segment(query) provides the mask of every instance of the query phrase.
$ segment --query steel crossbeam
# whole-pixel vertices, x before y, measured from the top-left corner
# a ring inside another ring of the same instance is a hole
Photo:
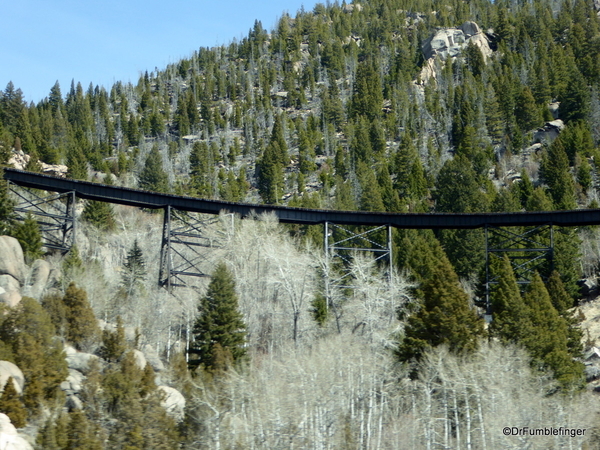
[[[351,229],[332,222],[324,222],[324,242],[326,270],[328,274],[326,282],[326,295],[332,287],[345,288],[353,288],[349,267],[356,252],[372,253],[375,261],[386,260],[390,266],[389,275],[391,279],[392,248],[391,225],[386,225],[364,228],[357,232]],[[385,230],[384,244],[375,239]],[[334,272],[338,276],[331,277]],[[342,237],[335,237],[341,233]]]
[[[492,226],[485,226],[486,252],[486,280],[485,284],[486,296],[486,319],[490,322],[492,311],[490,297],[491,291],[498,282],[498,277],[492,273],[492,266],[500,259],[507,255],[509,259],[518,285],[523,289],[529,284],[534,273],[546,268],[548,264],[552,264],[553,252],[553,227],[550,223],[526,229],[520,233],[516,231]]]
[[[207,272],[211,267],[211,262],[206,250],[210,248],[220,248],[219,234],[212,238],[208,233],[208,227],[220,221],[219,217],[208,217],[175,209],[169,205],[164,209],[163,233],[161,249],[161,260],[159,276],[159,285],[170,291],[175,287],[191,286],[193,278],[202,278],[211,276]]]
[[[74,191],[44,196],[40,195],[33,189],[23,188],[9,181],[8,184],[10,192],[16,200],[14,210],[16,220],[23,221],[30,215],[35,218],[40,228],[44,245],[47,249],[58,250],[63,254],[68,252],[74,244],[75,238],[75,228],[76,224],[75,215],[76,196]]]

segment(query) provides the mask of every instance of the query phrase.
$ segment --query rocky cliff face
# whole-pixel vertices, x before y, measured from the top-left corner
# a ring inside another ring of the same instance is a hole
[[[465,47],[471,43],[478,47],[486,60],[492,55],[493,51],[490,45],[490,41],[486,34],[482,32],[478,24],[472,21],[468,21],[458,28],[447,28],[439,30],[422,44],[422,51],[426,60],[421,71],[421,79],[424,84],[432,77],[435,77],[435,60],[445,61],[449,58],[456,58],[461,56]]]
[[[0,236],[0,301],[10,306],[16,306],[21,300],[20,288],[25,284],[26,274],[27,272],[23,252],[19,243],[15,238],[7,236]]]

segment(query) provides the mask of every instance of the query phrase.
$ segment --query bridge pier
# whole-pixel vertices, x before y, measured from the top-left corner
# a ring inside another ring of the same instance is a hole
[[[225,233],[209,233],[209,227],[221,221],[219,216],[207,217],[177,209],[167,205],[164,209],[163,232],[160,258],[159,285],[171,292],[174,287],[191,286],[193,279],[210,277],[211,261],[206,249],[213,248],[220,248],[220,241]]]
[[[377,226],[361,227],[359,232],[344,226],[327,221],[324,224],[324,240],[326,280],[326,295],[328,299],[332,287],[345,288],[353,288],[349,266],[355,252],[373,253],[376,261],[387,261],[389,268],[388,279],[392,282],[392,226],[389,224]]]
[[[486,255],[486,320],[491,322],[492,312],[490,296],[493,286],[498,285],[498,277],[492,274],[492,267],[497,261],[507,255],[511,263],[517,283],[523,291],[530,282],[534,273],[547,268],[546,264],[552,265],[554,241],[554,230],[550,223],[524,229],[521,233],[506,228],[489,225],[485,225]]]
[[[76,193],[73,191],[45,196],[39,195],[32,189],[19,188],[16,184],[8,181],[9,190],[17,200],[14,209],[16,220],[24,221],[29,214],[35,217],[43,237],[44,246],[48,249],[57,250],[64,254],[68,252],[75,243],[76,222],[75,217]]]

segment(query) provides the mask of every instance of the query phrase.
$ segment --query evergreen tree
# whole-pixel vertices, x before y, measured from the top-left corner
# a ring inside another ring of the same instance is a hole
[[[67,324],[66,337],[69,342],[73,343],[75,347],[81,350],[94,343],[100,332],[93,310],[88,300],[86,291],[76,286],[72,281],[68,287],[63,298],[63,303],[65,306],[65,317]]]
[[[578,322],[574,312],[570,310],[573,306],[573,297],[567,292],[559,274],[557,271],[553,271],[546,283],[546,286],[552,303],[559,314],[566,322],[568,327],[567,346],[570,353],[574,358],[580,358],[583,350],[583,332],[581,328],[577,326]]]
[[[82,215],[83,220],[90,223],[98,228],[98,229],[106,231],[112,231],[115,229],[116,225],[113,208],[111,204],[107,202],[88,200],[85,205]]]
[[[42,246],[43,248],[42,237],[38,223],[31,214],[28,214],[23,223],[15,225],[12,230],[12,234],[19,242],[23,250],[25,257],[28,262],[32,262],[34,260],[43,256]]]
[[[270,140],[268,145],[273,153],[277,161],[282,167],[286,167],[289,163],[288,149],[284,131],[283,123],[284,117],[281,115],[276,115],[275,120],[271,134]]]
[[[199,316],[195,323],[193,330],[194,339],[189,349],[190,359],[189,364],[192,369],[202,364],[206,370],[211,371],[218,369],[219,361],[224,357],[235,363],[241,360],[245,354],[245,325],[241,314],[238,309],[238,299],[235,290],[235,280],[224,263],[220,263],[215,269],[205,297],[201,301],[199,307]]]
[[[479,339],[484,336],[483,322],[470,306],[468,297],[460,285],[458,278],[447,258],[441,257],[436,261],[431,273],[431,277],[425,280],[421,285],[422,297],[422,304],[419,310],[408,318],[404,338],[398,349],[398,355],[401,361],[409,361],[420,357],[427,349],[444,344],[457,353],[468,353],[478,349]]]
[[[110,362],[116,362],[120,360],[127,348],[127,344],[125,336],[125,332],[122,319],[119,315],[117,318],[116,328],[114,332],[104,328],[102,335],[102,344],[100,350],[100,356]]]
[[[523,298],[525,304],[530,311],[529,316],[532,327],[532,333],[522,339],[522,343],[529,352],[533,359],[533,363],[541,364],[553,372],[556,379],[565,387],[573,385],[580,385],[583,380],[583,365],[572,358],[568,348],[569,336],[568,325],[564,318],[560,316],[553,306],[547,290],[540,276],[536,272]]]
[[[569,78],[563,95],[559,96],[559,101],[561,102],[560,111],[560,117],[567,123],[579,120],[587,120],[590,112],[590,92],[585,79],[581,74],[577,68],[571,68]]]
[[[515,113],[515,118],[522,131],[529,131],[540,125],[540,114],[534,97],[529,88],[526,85],[521,91],[520,95],[516,98]]]
[[[259,193],[263,200],[267,204],[277,204],[283,195],[284,185],[284,181],[283,168],[280,156],[276,147],[269,145],[265,151],[263,156],[257,164],[258,171],[258,187]]]
[[[383,102],[383,92],[381,80],[375,63],[372,60],[369,59],[359,62],[356,74],[350,106],[350,113],[351,117],[365,116],[369,122],[377,120],[381,117]]]
[[[56,399],[60,392],[59,386],[68,374],[62,343],[55,339],[55,330],[49,316],[37,301],[31,298],[23,297],[21,301],[15,308],[11,309],[0,326],[0,339],[11,347],[15,363],[21,369],[26,380],[27,380],[23,395],[23,401],[31,415],[36,415],[44,402]]]
[[[42,301],[42,305],[44,309],[49,316],[51,321],[55,328],[57,336],[66,337],[68,325],[67,316],[67,309],[63,300],[63,296],[58,293],[52,293],[52,294],[45,296]]]
[[[576,209],[575,192],[573,178],[569,170],[569,161],[560,137],[559,137],[551,144],[547,153],[543,158],[541,167],[543,179],[549,187],[549,192],[557,209],[563,210]]]
[[[145,190],[164,193],[168,191],[168,177],[163,168],[162,158],[159,152],[157,145],[154,145],[147,157],[142,171],[139,176],[139,181],[138,183],[140,188]]]
[[[9,230],[11,221],[13,214],[13,203],[9,196],[8,191],[8,185],[4,179],[0,179],[0,235],[5,235]],[[0,167],[3,165],[0,163]]]
[[[87,180],[88,176],[87,161],[85,155],[80,147],[76,144],[72,144],[68,149],[67,156],[68,176],[74,179]]]
[[[529,312],[522,299],[510,261],[506,254],[502,259],[497,261],[493,270],[493,274],[499,283],[493,287],[491,294],[491,301],[493,320],[489,328],[490,335],[496,337],[505,342],[509,342],[520,343],[531,334],[531,324],[529,318]]]
[[[15,387],[13,378],[9,377],[4,387],[4,389],[0,398],[0,412],[6,414],[10,419],[12,424],[17,428],[23,428],[26,424],[27,412],[23,403]]]
[[[446,162],[438,175],[435,194],[436,204],[436,209],[441,212],[473,212],[484,211],[488,209],[489,201],[486,193],[480,186],[479,180],[471,162],[463,155],[458,155],[454,158]],[[438,235],[440,241],[453,265],[460,276],[466,276],[473,272],[478,273],[484,262],[485,257],[484,252],[485,247],[484,242],[485,238],[482,230],[453,230],[449,229],[440,231]]]
[[[66,450],[102,450],[102,445],[94,435],[92,425],[83,411],[78,409],[76,409],[69,413],[69,425],[67,431],[67,445]]]
[[[123,266],[121,285],[127,298],[131,297],[143,284],[146,278],[147,273],[143,253],[138,243],[137,239],[135,239],[132,247],[127,254],[126,260]]]
[[[215,155],[212,154],[208,145],[205,141],[196,141],[193,146],[190,155],[190,168],[191,184],[195,195],[206,198],[212,198],[214,191],[214,175]]]
[[[360,162],[358,170],[360,179],[361,186],[360,209],[363,211],[378,211],[380,212],[385,211],[385,208],[380,187],[377,181],[375,174],[372,169],[367,167],[364,163]]]

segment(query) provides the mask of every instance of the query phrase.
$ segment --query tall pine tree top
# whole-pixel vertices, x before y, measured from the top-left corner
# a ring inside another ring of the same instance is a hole
[[[200,315],[196,321],[193,330],[194,339],[189,352],[194,359],[190,359],[190,367],[194,368],[201,364],[210,372],[222,368],[223,359],[230,359],[234,364],[246,355],[245,344],[246,340],[245,333],[245,324],[238,308],[238,299],[235,289],[235,282],[233,276],[224,263],[219,263],[214,272],[206,294],[200,301],[199,310]]]
[[[409,317],[405,330],[405,337],[399,348],[398,353],[401,360],[408,361],[414,358],[418,358],[429,348],[444,344],[457,353],[472,352],[478,348],[480,338],[485,334],[483,322],[469,304],[469,298],[460,285],[458,277],[446,257],[437,259],[437,265],[432,269],[431,276],[422,283],[422,305],[418,312]]]

